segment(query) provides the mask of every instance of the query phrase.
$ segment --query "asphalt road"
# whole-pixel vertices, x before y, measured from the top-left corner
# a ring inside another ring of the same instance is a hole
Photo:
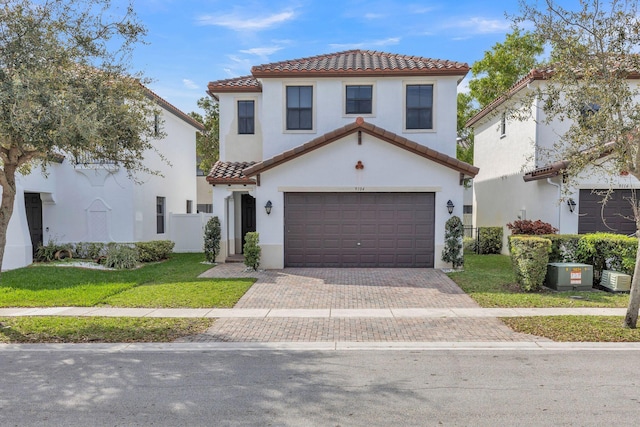
[[[126,426],[130,425],[177,426],[465,426],[636,426],[640,424],[640,351],[614,351],[448,350],[414,351],[385,350],[369,351],[142,351],[96,352],[58,350],[54,351],[0,351],[0,426]]]

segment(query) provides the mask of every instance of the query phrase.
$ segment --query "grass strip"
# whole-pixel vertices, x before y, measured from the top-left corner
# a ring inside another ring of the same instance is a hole
[[[0,343],[120,343],[143,342],[170,342],[182,337],[195,335],[203,332],[213,324],[214,319],[173,318],[76,317],[60,317],[48,316],[46,317],[28,317],[0,318]]]
[[[563,342],[640,342],[640,329],[631,329],[623,328],[623,317],[613,316],[550,316],[546,317],[533,317],[501,318],[502,321],[515,331],[548,338],[554,341]]]
[[[253,284],[256,279],[234,279],[214,280],[210,279],[205,281],[200,281],[154,284],[145,284],[122,292],[105,299],[105,303],[112,306],[119,307],[171,308],[207,308],[211,307],[224,308],[232,308],[236,303]]]

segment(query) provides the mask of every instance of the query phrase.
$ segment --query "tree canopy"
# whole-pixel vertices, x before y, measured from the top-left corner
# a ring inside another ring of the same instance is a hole
[[[542,107],[547,123],[563,121],[568,124],[568,130],[560,136],[560,140],[555,147],[554,160],[568,160],[568,165],[565,171],[565,184],[571,187],[589,167],[589,173],[600,171],[609,178],[610,185],[621,173],[640,179],[640,96],[637,83],[640,76],[640,58],[636,49],[640,44],[640,24],[637,1],[619,1],[581,0],[578,10],[565,9],[552,0],[545,0],[546,8],[540,9],[537,4],[531,5],[521,0],[521,15],[515,20],[516,24],[525,22],[534,24],[533,37],[549,45],[552,51],[552,62],[547,64],[548,76],[536,90],[530,91],[525,102],[535,102]],[[640,305],[640,253],[638,251],[629,307],[624,325],[635,329]],[[637,200],[631,200],[635,214],[635,220],[640,230],[640,211]]]
[[[53,156],[62,155],[71,158],[81,155],[114,161],[128,171],[147,170],[143,163],[143,152],[152,148],[151,141],[155,136],[153,123],[156,106],[149,97],[141,75],[128,72],[130,55],[134,46],[141,42],[146,30],[138,21],[131,4],[123,9],[113,7],[110,0],[0,0],[0,185],[3,189],[0,207],[0,267],[3,259],[8,222],[12,215],[16,189],[16,172],[28,172],[34,164],[46,165]]]
[[[491,50],[485,52],[483,58],[472,65],[472,79],[469,83],[471,97],[477,101],[481,108],[487,105],[507,91],[515,83],[527,74],[536,65],[536,57],[544,52],[544,45],[537,36],[528,32],[522,32],[517,28],[507,35],[504,43],[496,43]]]
[[[204,112],[204,116],[196,112],[191,112],[190,115],[204,126],[204,132],[199,132],[196,136],[196,154],[199,161],[198,167],[206,174],[209,172],[219,157],[219,105],[209,97],[203,97],[198,100],[197,104]]]

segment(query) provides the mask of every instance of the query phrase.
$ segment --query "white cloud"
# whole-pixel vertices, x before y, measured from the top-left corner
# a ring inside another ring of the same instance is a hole
[[[258,31],[271,28],[290,20],[294,19],[296,15],[294,11],[290,9],[286,9],[281,12],[265,16],[255,17],[255,13],[251,10],[250,15],[244,16],[239,13],[234,13],[223,15],[205,15],[198,18],[198,23],[202,25],[212,25],[224,27],[237,31],[247,30],[252,31]]]
[[[189,79],[183,79],[182,81],[184,86],[189,89],[199,89],[199,87],[196,83]]]
[[[266,57],[280,50],[282,50],[282,47],[278,46],[273,46],[269,47],[261,47],[248,49],[239,51],[242,53],[259,56],[260,57]]]
[[[333,49],[339,49],[343,50],[352,49],[358,49],[376,47],[383,47],[387,46],[396,45],[400,43],[401,38],[397,37],[391,38],[360,42],[356,43],[334,44],[328,45]]]
[[[498,19],[489,19],[481,17],[474,17],[464,20],[459,20],[452,24],[444,26],[447,28],[458,28],[465,29],[474,34],[480,34],[503,33],[507,31],[511,28],[511,22],[505,19],[500,20]]]
[[[364,16],[365,19],[369,19],[373,20],[374,19],[378,19],[385,18],[385,15],[381,14],[373,13],[366,13]]]

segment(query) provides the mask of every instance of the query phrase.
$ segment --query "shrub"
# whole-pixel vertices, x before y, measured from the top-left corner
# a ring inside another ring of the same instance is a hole
[[[549,257],[549,262],[575,262],[577,257],[576,255],[579,242],[582,236],[569,234],[551,234],[545,235],[538,236],[551,240],[551,251]]]
[[[517,220],[512,223],[508,223],[507,226],[511,231],[512,235],[543,235],[554,234],[558,232],[558,229],[554,227],[550,224],[539,220],[534,221],[528,220]]]
[[[106,267],[120,269],[130,269],[135,268],[138,264],[138,253],[137,249],[126,244],[109,243],[106,248],[104,264]]]
[[[40,244],[37,249],[35,255],[36,261],[45,262],[50,262],[56,259],[56,254],[62,251],[66,252],[67,251],[72,252],[72,245],[68,244],[59,244],[54,240],[52,239],[45,245]]]
[[[594,283],[598,283],[603,269],[607,269],[621,271],[632,275],[635,264],[635,260],[638,242],[637,238],[623,235],[608,233],[594,233],[581,236],[576,252],[575,262],[583,263],[592,265],[594,269]]]
[[[445,223],[445,243],[442,255],[442,260],[446,262],[450,262],[454,269],[464,264],[463,250],[462,252],[463,244],[464,226],[461,220],[458,216],[453,216]]]
[[[155,262],[167,259],[172,252],[175,245],[175,243],[169,240],[155,240],[157,241],[139,242],[135,243],[135,246],[138,252],[138,260],[141,262]]]
[[[205,256],[207,261],[213,263],[217,257],[220,251],[221,229],[220,222],[217,216],[215,216],[209,219],[205,227],[204,238],[204,248]]]
[[[547,265],[549,260],[549,253],[551,249],[551,240],[539,237],[513,237],[511,240],[511,258],[515,276],[517,282],[524,291],[538,291],[543,285],[547,269]]]
[[[104,255],[105,248],[105,244],[100,242],[80,242],[75,245],[75,252],[77,257],[83,259],[91,259],[95,260],[99,258]]]
[[[463,246],[464,252],[476,252],[477,248],[477,241],[475,238],[469,237],[464,237],[463,240]]]
[[[259,232],[248,232],[245,237],[244,252],[244,262],[246,266],[251,268],[255,271],[257,270],[260,264],[261,249],[259,245]]]
[[[482,227],[478,229],[478,252],[481,254],[500,254],[502,250],[503,228],[501,227]]]

